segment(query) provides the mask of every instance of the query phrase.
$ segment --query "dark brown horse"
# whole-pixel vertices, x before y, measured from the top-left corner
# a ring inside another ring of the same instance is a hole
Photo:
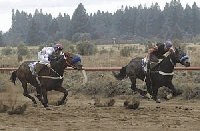
[[[180,47],[176,47],[178,48],[175,48],[175,52],[170,54],[165,58],[158,64],[150,70],[149,74],[150,79],[146,79],[147,74],[148,75],[144,70],[142,66],[142,62],[143,58],[139,57],[133,59],[125,66],[121,68],[120,73],[116,74],[118,73],[113,72],[113,75],[119,80],[121,80],[127,77],[131,80],[132,86],[131,84],[131,89],[134,91],[138,91],[141,95],[145,95],[148,93],[147,92],[152,95],[153,99],[157,102],[159,102],[161,101],[157,98],[158,88],[164,86],[169,88],[174,96],[179,95],[180,93],[174,86],[172,82],[174,67],[175,67],[177,63],[179,63],[187,67],[191,65],[190,64],[187,60],[189,58],[183,51]],[[139,79],[146,82],[147,90],[148,91],[144,91],[136,87],[136,79]]]
[[[16,78],[18,78],[22,84],[24,91],[23,95],[31,99],[34,105],[38,105],[34,97],[30,95],[27,89],[27,84],[29,83],[35,87],[36,87],[37,96],[36,94],[36,96],[41,103],[43,104],[46,109],[49,109],[48,105],[47,92],[53,90],[62,92],[64,94],[63,98],[59,101],[58,101],[56,105],[62,105],[66,99],[68,92],[65,88],[62,87],[63,77],[64,71],[66,67],[73,67],[74,69],[81,70],[82,68],[81,62],[81,58],[73,53],[67,53],[64,53],[64,55],[56,56],[51,57],[51,67],[43,66],[43,67],[35,76],[30,69],[30,64],[34,62],[35,61],[27,61],[21,64],[17,70],[13,71],[11,77],[10,76],[11,81],[15,84]]]

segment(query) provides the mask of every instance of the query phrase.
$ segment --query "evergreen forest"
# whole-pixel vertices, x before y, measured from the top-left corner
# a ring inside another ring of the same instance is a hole
[[[139,43],[141,44],[146,41],[151,41],[178,40],[185,42],[194,42],[195,38],[199,37],[200,31],[200,10],[195,1],[192,6],[187,5],[183,7],[180,0],[173,0],[169,3],[166,3],[163,10],[160,9],[159,3],[152,4],[150,7],[146,7],[139,4],[137,7],[127,6],[121,6],[121,8],[117,10],[113,13],[101,11],[101,9],[97,10],[96,13],[87,14],[87,11],[82,3],[79,4],[71,17],[67,13],[61,14],[61,13],[54,19],[51,14],[44,14],[40,8],[40,10],[36,9],[34,14],[27,13],[23,11],[16,10],[12,9],[12,25],[8,31],[4,33],[0,32],[0,46],[16,45],[21,42],[25,43],[26,45],[35,46],[40,45],[46,43],[54,43],[62,39],[75,43],[79,41],[88,40],[100,44],[113,43],[113,39],[117,43]]]

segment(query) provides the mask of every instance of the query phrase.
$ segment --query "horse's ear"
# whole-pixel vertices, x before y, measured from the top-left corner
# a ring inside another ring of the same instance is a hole
[[[181,47],[179,46],[174,48],[176,49],[174,50],[181,50]]]

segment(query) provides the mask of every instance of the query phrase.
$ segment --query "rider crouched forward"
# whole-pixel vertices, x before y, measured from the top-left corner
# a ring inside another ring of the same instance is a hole
[[[164,54],[168,52],[172,53],[174,52],[173,43],[171,41],[167,41],[164,43],[158,43],[154,46],[148,50],[147,57],[146,56],[147,65],[147,69],[150,69],[150,64],[151,62],[158,63],[159,61],[159,59],[161,59],[165,58]]]
[[[62,53],[63,48],[62,44],[57,44],[51,47],[45,47],[40,51],[38,53],[38,57],[39,65],[41,66],[36,66],[36,71],[37,75],[38,73],[42,68],[44,65],[48,66],[49,68],[51,67],[50,63],[49,58],[54,55],[63,55],[63,51]]]

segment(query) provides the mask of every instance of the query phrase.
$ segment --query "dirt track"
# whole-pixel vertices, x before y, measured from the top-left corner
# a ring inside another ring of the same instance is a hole
[[[78,94],[73,96],[70,92],[66,105],[60,106],[59,107],[53,106],[53,102],[54,102],[59,98],[61,94],[57,93],[49,93],[49,100],[50,106],[52,110],[48,111],[43,108],[41,104],[38,104],[38,107],[32,107],[30,101],[22,95],[22,90],[15,91],[12,92],[8,91],[0,93],[0,98],[5,104],[9,104],[10,95],[17,92],[17,104],[21,104],[28,103],[27,109],[24,114],[18,115],[9,115],[6,113],[1,113],[0,122],[0,130],[17,131],[42,131],[46,130],[59,131],[103,131],[101,130],[110,131],[134,131],[132,130],[139,131],[152,131],[150,130],[159,131],[161,130],[166,131],[198,131],[200,128],[199,120],[200,121],[200,100],[191,100],[189,101],[183,100],[179,97],[173,99],[168,101],[163,101],[162,103],[158,104],[153,101],[150,101],[146,99],[141,99],[139,108],[135,110],[127,109],[123,106],[124,100],[118,96],[114,98],[116,102],[113,107],[94,107],[94,100],[90,97]],[[108,98],[101,98],[101,102],[110,99]],[[12,96],[16,99],[16,94]]]

